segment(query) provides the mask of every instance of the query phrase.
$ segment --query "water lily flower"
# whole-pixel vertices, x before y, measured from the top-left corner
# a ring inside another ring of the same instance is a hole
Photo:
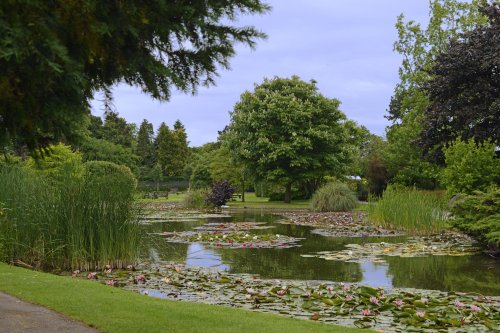
[[[244,237],[245,238],[249,237],[250,235],[249,234],[245,234]]]
[[[253,239],[256,240],[258,239],[258,236],[254,236]]]
[[[330,286],[326,288],[328,293],[331,294],[332,294],[334,289],[332,289],[334,288]]]
[[[129,265],[125,268],[127,268],[127,270],[131,271],[135,270],[135,269],[133,265]]]
[[[107,280],[106,283],[106,285],[110,286],[114,286],[116,282],[115,280],[111,279],[112,280]]]
[[[256,294],[256,291],[252,288],[246,288],[246,292],[249,294]]]
[[[379,293],[380,296],[384,296],[385,295],[385,291],[384,290],[380,290]]]
[[[397,306],[399,307],[403,305],[405,303],[401,300],[399,299],[395,299],[393,303]]]
[[[423,318],[425,317],[425,311],[417,311],[416,314],[418,317]]]
[[[308,291],[304,293],[304,296],[309,297],[311,296],[311,292],[309,291]]]
[[[282,290],[279,290],[275,293],[279,296],[282,296],[286,294],[286,290],[280,289]]]
[[[343,284],[343,288],[345,291],[349,291],[351,288],[351,286],[349,284],[345,284],[344,286]]]
[[[136,284],[143,283],[144,283],[146,279],[144,275],[137,275],[139,276],[135,276],[134,279],[134,280]]]
[[[465,305],[465,304],[458,300],[455,300],[454,305],[459,308],[466,306]]]
[[[182,266],[175,266],[174,268],[177,273],[180,273],[182,270]]]
[[[345,301],[352,301],[353,300],[353,296],[352,295],[348,295],[345,297]]]
[[[97,279],[97,273],[95,272],[89,272],[87,276],[88,279]]]
[[[216,245],[217,247],[221,247],[222,246],[221,243],[217,243]]]
[[[250,242],[249,247],[253,247],[253,243],[251,243]]]
[[[379,301],[377,297],[373,296],[370,297],[370,302],[373,304],[378,305]]]
[[[371,315],[371,311],[368,309],[363,309],[362,311],[361,309],[361,314],[364,316],[369,316]]]
[[[80,274],[80,270],[76,270],[72,272],[72,277],[76,277]]]
[[[248,245],[245,243],[243,243],[242,246],[245,247]]]
[[[107,268],[104,272],[106,275],[111,274],[112,270],[110,267],[108,270]]]
[[[428,298],[421,298],[421,300],[420,301],[424,304],[428,304]]]
[[[470,304],[470,309],[474,312],[481,312],[481,308],[479,306],[472,304],[471,306]]]
[[[252,295],[251,294],[247,294],[245,295],[246,299],[251,299]]]
[[[222,237],[224,239],[228,238],[226,237],[228,236],[224,234]]]

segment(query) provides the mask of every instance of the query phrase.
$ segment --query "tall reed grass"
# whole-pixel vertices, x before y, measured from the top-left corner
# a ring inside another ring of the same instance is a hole
[[[411,234],[430,234],[439,232],[447,227],[446,218],[447,218],[446,205],[446,200],[444,195],[428,193],[411,188],[389,186],[385,191],[382,198],[376,201],[371,198],[368,210],[368,218],[372,221],[377,223],[385,227],[393,228],[405,231]]]
[[[357,197],[347,184],[336,182],[330,182],[318,189],[311,199],[311,210],[318,212],[326,212],[333,211],[337,212],[342,211],[350,211],[354,209],[358,203]]]
[[[139,231],[137,219],[133,207],[133,184],[121,174],[110,169],[97,172],[95,165],[90,164],[85,166],[85,172],[79,177],[70,173],[58,175],[60,181],[54,182],[43,175],[23,166],[15,165],[0,166],[0,206],[4,212],[0,216],[0,259],[9,262],[22,262],[33,267],[50,270],[59,269],[64,270],[71,269],[90,270],[99,269],[109,264],[115,267],[123,267],[135,261],[139,245]]]

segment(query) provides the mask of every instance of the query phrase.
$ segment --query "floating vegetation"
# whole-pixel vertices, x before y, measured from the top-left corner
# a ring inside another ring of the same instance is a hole
[[[255,235],[247,233],[243,231],[232,232],[210,231],[201,232],[187,231],[182,232],[169,232],[159,233],[159,235],[165,236],[168,242],[183,243],[200,243],[215,247],[234,248],[287,248],[301,246],[296,243],[302,239],[276,234],[269,234]]]
[[[207,223],[201,226],[194,228],[195,230],[200,231],[216,231],[224,233],[253,230],[261,230],[266,229],[273,228],[273,226],[268,225],[264,222],[235,222],[237,223],[231,222],[233,223]]]
[[[231,216],[226,214],[206,213],[202,213],[195,211],[174,211],[160,212],[156,211],[149,213],[145,214],[140,217],[142,223],[163,222],[193,222],[198,221],[202,219],[213,218],[230,218]]]
[[[410,238],[404,243],[390,243],[382,242],[378,243],[352,244],[344,245],[347,249],[339,251],[323,251],[312,254],[303,254],[302,257],[317,257],[322,259],[349,262],[385,262],[383,256],[414,257],[419,257],[432,255],[437,256],[458,256],[471,255],[480,252],[480,248],[475,246],[468,237],[457,234],[443,234],[429,237],[418,237]]]
[[[385,332],[419,331],[434,332],[489,332],[500,329],[500,297],[488,297],[470,294],[424,290],[404,289],[385,290],[371,287],[338,283],[325,283],[314,281],[267,280],[252,275],[242,274],[233,274],[197,268],[186,268],[181,265],[170,264],[134,271],[117,271],[101,276],[97,280],[112,286],[121,286],[127,289],[157,297],[216,304],[284,315],[291,317],[314,320],[345,326],[369,327]]]
[[[315,227],[319,228],[310,232],[327,237],[366,237],[389,236],[399,236],[403,235],[401,232],[385,229],[379,226],[375,226],[367,222],[364,218],[365,214],[358,212],[324,212],[320,213],[302,212],[284,212],[279,214],[289,219],[281,221],[279,223]]]

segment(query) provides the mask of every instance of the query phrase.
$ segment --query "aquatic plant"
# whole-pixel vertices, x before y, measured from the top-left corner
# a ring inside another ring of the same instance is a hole
[[[194,189],[196,190],[192,190],[188,191],[183,199],[182,203],[181,203],[184,208],[205,208],[209,207],[209,203],[206,200],[207,195],[206,190],[200,189]]]
[[[356,196],[352,190],[345,184],[337,182],[331,182],[318,189],[314,194],[311,201],[311,210],[318,212],[327,212],[352,211],[356,206],[358,201]]]
[[[5,212],[0,219],[0,260],[43,269],[69,269],[90,270],[110,264],[115,267],[124,267],[128,264],[133,263],[137,255],[138,241],[140,236],[133,206],[133,191],[135,180],[128,169],[109,163],[105,166],[106,171],[96,172],[97,165],[102,165],[94,163],[83,164],[83,173],[74,173],[74,168],[61,168],[56,179],[51,179],[51,172],[40,172],[28,166],[14,165],[5,165],[0,168],[0,200]],[[124,177],[128,173],[131,177]]]
[[[436,195],[415,189],[398,186],[388,186],[381,199],[377,201],[371,201],[368,207],[368,216],[369,220],[385,227],[393,228],[415,234],[429,234],[438,233],[447,227],[447,214],[445,210],[446,202],[444,196]]]

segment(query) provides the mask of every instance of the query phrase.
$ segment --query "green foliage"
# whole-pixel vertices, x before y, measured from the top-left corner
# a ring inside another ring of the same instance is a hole
[[[425,88],[430,100],[430,105],[425,109],[420,142],[424,148],[436,161],[443,162],[443,157],[441,148],[457,138],[479,142],[492,141],[496,144],[500,144],[500,75],[498,71],[500,52],[500,3],[496,2],[487,7],[483,8],[482,12],[488,17],[488,25],[484,27],[479,27],[463,35],[460,40],[453,43],[437,58],[429,72],[432,78],[427,82]]]
[[[387,128],[387,138],[389,145],[387,157],[387,164],[390,174],[395,175],[394,182],[409,186],[416,186],[420,188],[435,188],[438,184],[438,171],[436,166],[422,160],[423,152],[422,146],[417,143],[422,131],[423,113],[430,103],[424,87],[430,78],[428,70],[431,69],[438,55],[448,48],[449,43],[460,38],[460,33],[473,30],[486,24],[487,19],[480,11],[481,0],[466,1],[452,0],[430,0],[430,16],[429,23],[425,28],[413,20],[406,21],[403,13],[399,16],[396,25],[398,39],[394,44],[394,50],[402,56],[402,63],[399,69],[400,82],[397,83],[389,108],[387,118],[394,123]]]
[[[154,145],[154,132],[153,125],[144,119],[139,128],[137,139],[136,154],[139,158],[140,165],[149,169],[155,165],[156,159],[156,153]]]
[[[235,154],[236,160],[242,163],[256,178],[279,184],[286,189],[285,201],[291,200],[291,188],[293,183],[303,182],[322,177],[333,172],[340,174],[346,172],[349,152],[346,148],[347,131],[343,124],[345,116],[339,109],[340,102],[335,99],[329,99],[320,94],[314,81],[305,82],[296,76],[289,78],[264,79],[263,83],[255,86],[254,92],[244,92],[231,115],[231,123],[225,136],[229,149]]]
[[[442,181],[448,191],[449,195],[453,195],[459,193],[471,193],[476,190],[484,191],[493,184],[500,185],[500,160],[495,153],[496,145],[490,142],[486,142],[482,144],[477,144],[471,139],[468,143],[458,139],[448,147],[444,149],[446,163],[446,167],[442,173]]]
[[[88,162],[82,175],[64,169],[58,176],[57,181],[53,182],[52,174],[44,171],[51,169],[31,170],[30,166],[7,165],[0,168],[0,202],[4,212],[0,222],[0,252],[1,260],[9,262],[20,260],[35,267],[45,269],[94,269],[108,264],[122,268],[136,259],[139,237],[138,225],[133,208],[134,179],[128,168],[105,162]]]
[[[184,127],[180,121],[176,121],[174,125],[174,130],[170,130],[166,124],[162,123],[159,128],[155,143],[158,162],[162,169],[163,175],[170,177],[180,177],[186,165],[189,154],[189,150],[187,140],[187,138]]]
[[[186,208],[206,208],[210,206],[206,199],[207,197],[207,190],[205,189],[194,189],[196,190],[191,190],[187,192],[182,202],[182,206]]]
[[[130,1],[125,5],[119,0],[73,2],[31,1],[27,2],[7,1],[0,2],[0,15],[2,19],[0,26],[0,108],[0,148],[14,141],[31,149],[63,140],[73,141],[84,132],[86,118],[89,113],[88,104],[96,90],[108,88],[119,82],[137,86],[154,98],[165,101],[169,99],[172,87],[184,92],[195,92],[200,85],[213,85],[219,69],[229,67],[229,58],[235,54],[235,43],[241,43],[253,48],[255,41],[266,36],[251,26],[234,26],[241,14],[260,14],[269,10],[269,6],[258,0],[205,1],[201,2],[183,1]]]
[[[384,192],[382,198],[375,202],[370,202],[368,211],[370,220],[385,227],[393,228],[406,231],[411,234],[430,234],[437,233],[443,230],[446,226],[445,200],[443,196],[437,193],[428,193],[416,189],[390,185]]]
[[[77,179],[83,177],[84,169],[81,154],[73,152],[70,147],[62,144],[49,146],[44,156],[30,157],[26,162],[26,167],[31,170],[41,175],[51,182],[61,185],[66,181],[68,177]]]
[[[354,192],[346,184],[337,182],[331,182],[318,189],[316,193],[312,196],[311,205],[313,211],[325,212],[330,211],[351,211],[357,206],[357,198]]]
[[[483,192],[476,191],[469,195],[459,196],[452,206],[452,212],[456,218],[452,222],[455,227],[475,237],[485,245],[496,251],[500,251],[500,187],[492,187]]]
[[[83,155],[83,161],[106,161],[121,165],[124,165],[131,169],[136,175],[139,173],[138,164],[139,157],[134,154],[130,148],[115,144],[107,140],[90,137],[86,137],[79,146],[79,149]]]

